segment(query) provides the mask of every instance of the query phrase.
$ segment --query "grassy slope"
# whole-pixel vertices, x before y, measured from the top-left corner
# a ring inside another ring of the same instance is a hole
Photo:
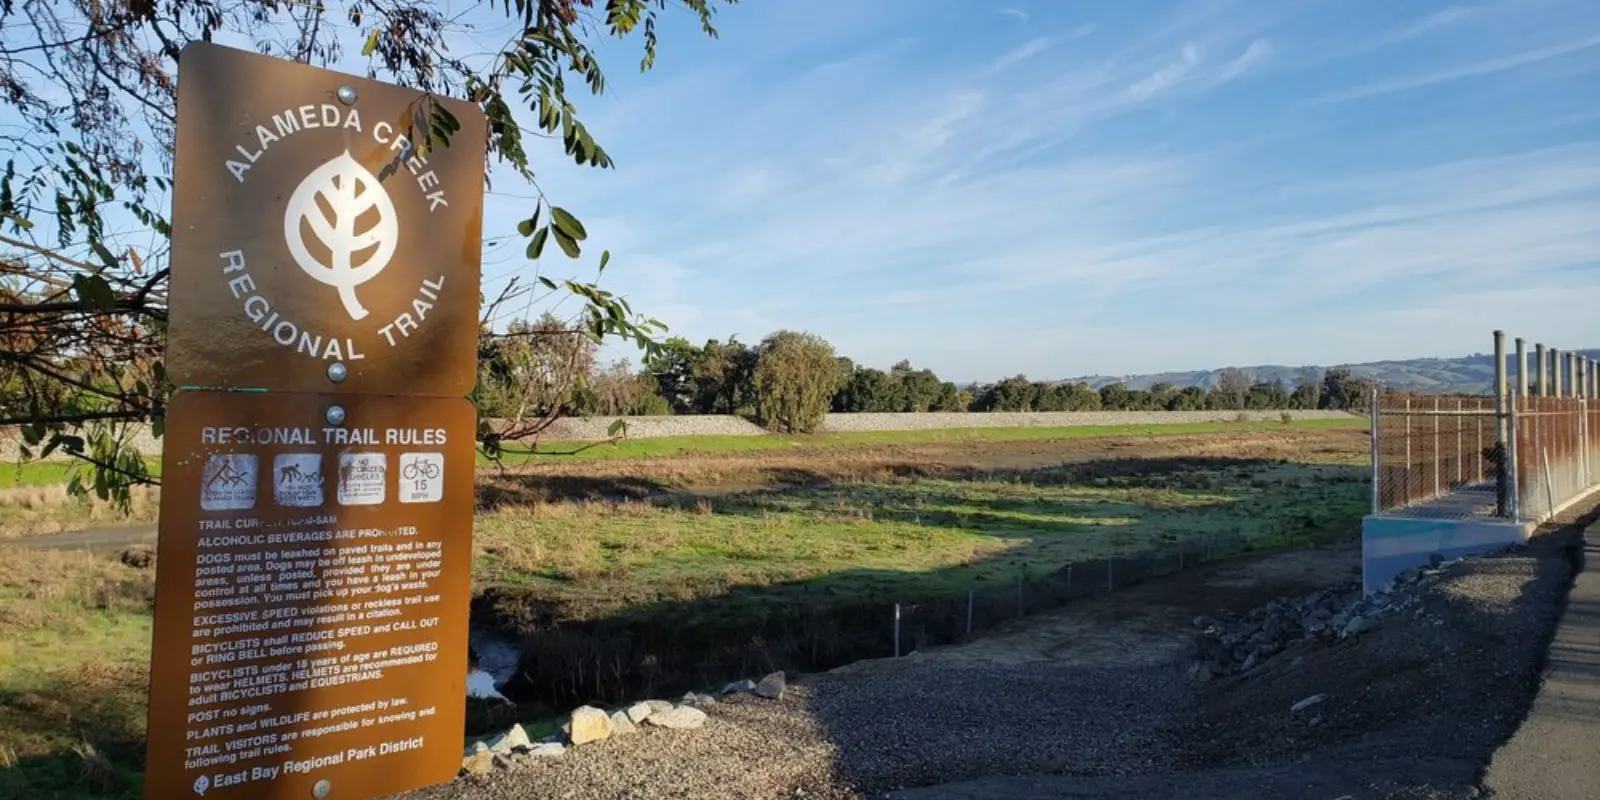
[[[84,553],[29,552],[27,559],[0,558],[0,797],[101,798],[138,798],[139,777],[136,766],[142,755],[154,571],[137,570]]]
[[[1126,558],[1154,548],[1173,554],[1181,541],[1193,553],[1213,534],[1239,535],[1265,547],[1350,529],[1367,504],[1360,470],[1340,465],[1263,464],[1245,467],[1143,476],[1092,485],[1075,484],[1061,469],[1036,472],[1020,478],[971,481],[943,480],[834,486],[700,500],[693,506],[659,507],[641,503],[544,506],[495,512],[479,518],[474,537],[482,553],[475,570],[478,583],[514,587],[535,604],[552,604],[574,617],[590,618],[646,603],[716,596],[744,586],[729,602],[766,605],[798,592],[811,596],[824,584],[821,602],[901,595],[904,599],[941,596],[1055,571],[1069,563],[1109,557]]]

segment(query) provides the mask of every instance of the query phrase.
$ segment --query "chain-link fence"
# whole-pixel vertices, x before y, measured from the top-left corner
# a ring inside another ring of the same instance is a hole
[[[1547,518],[1567,503],[1587,493],[1600,478],[1595,472],[1594,454],[1600,451],[1600,402],[1585,398],[1559,397],[1517,397],[1514,416],[1517,510],[1519,519],[1540,521]]]
[[[1570,502],[1590,492],[1600,481],[1600,400],[1578,397],[1520,396],[1508,392],[1504,410],[1497,410],[1493,396],[1426,395],[1376,392],[1373,413],[1373,512],[1394,516],[1410,516],[1434,519],[1497,518],[1520,522],[1541,522]]]
[[[1507,478],[1497,445],[1497,417],[1493,397],[1466,395],[1423,395],[1393,392],[1377,392],[1372,408],[1373,428],[1374,512],[1449,518],[1503,514],[1502,481]]]

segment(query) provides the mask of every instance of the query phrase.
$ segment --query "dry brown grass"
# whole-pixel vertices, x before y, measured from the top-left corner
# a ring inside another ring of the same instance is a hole
[[[79,498],[71,496],[64,485],[15,487],[0,489],[0,539],[53,533],[90,527],[144,523],[156,520],[159,506],[159,489],[155,487],[133,487],[130,491],[130,510],[126,512],[109,503],[92,498]]]
[[[35,630],[76,616],[86,611],[114,615],[146,612],[152,607],[154,594],[154,570],[132,568],[92,553],[70,550],[29,550],[11,550],[0,561],[0,630]]]
[[[82,551],[20,550],[6,550],[0,561],[0,796],[127,798],[137,797],[137,765],[144,733],[154,569],[130,567],[111,558]]]
[[[479,472],[480,500],[484,509],[586,498],[649,497],[678,492],[712,495],[764,488],[829,484],[879,484],[962,473],[1036,469],[1093,459],[1155,457],[1214,457],[1274,459],[1354,464],[1367,457],[1370,438],[1364,430],[1293,429],[1214,434],[876,445],[797,450],[790,452],[760,451],[588,461],[553,461]]]

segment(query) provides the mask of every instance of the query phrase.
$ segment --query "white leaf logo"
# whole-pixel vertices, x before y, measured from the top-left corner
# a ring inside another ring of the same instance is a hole
[[[386,268],[395,251],[399,231],[393,203],[378,179],[346,152],[313,170],[298,186],[288,201],[283,225],[288,248],[297,265],[313,279],[337,289],[343,305],[354,321],[368,316],[356,295],[355,288],[375,277]],[[327,261],[310,252],[305,235],[307,230],[326,248]],[[376,221],[365,222],[371,211],[376,213]],[[365,223],[366,227],[358,231],[357,223]]]

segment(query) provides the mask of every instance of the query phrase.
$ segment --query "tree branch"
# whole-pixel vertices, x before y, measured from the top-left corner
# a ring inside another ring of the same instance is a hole
[[[50,416],[44,421],[55,423],[66,423],[73,424],[89,422],[112,420],[142,420],[152,415],[148,412],[140,410],[126,410],[124,411],[89,412],[74,414],[61,414]],[[38,417],[28,416],[26,417],[0,417],[0,426],[15,426],[34,423],[39,421]]]

